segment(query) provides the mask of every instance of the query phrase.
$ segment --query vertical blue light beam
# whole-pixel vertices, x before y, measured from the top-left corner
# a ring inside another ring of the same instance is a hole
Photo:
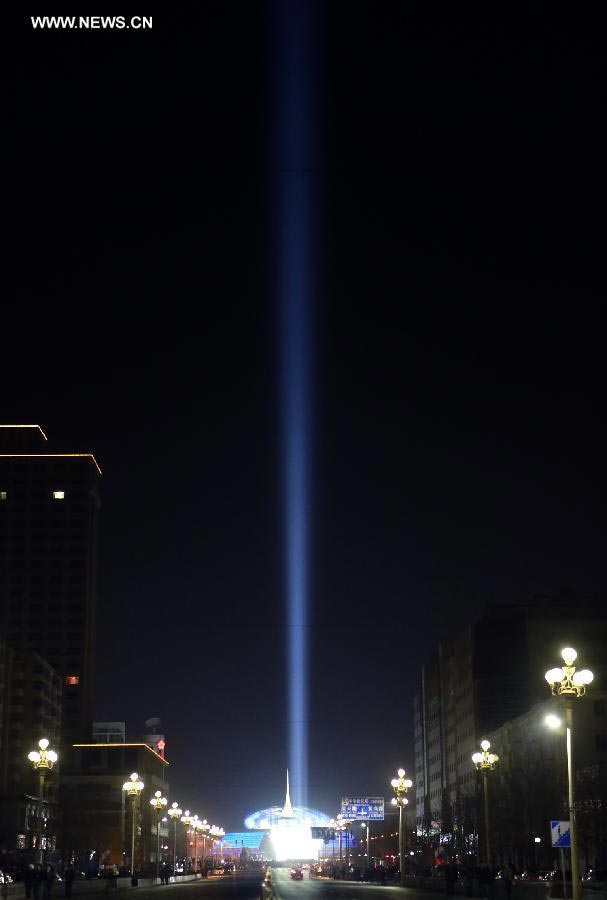
[[[287,609],[286,619],[289,741],[289,765],[294,803],[307,805],[308,767],[309,544],[311,425],[311,312],[313,300],[313,250],[312,243],[314,184],[311,159],[313,145],[310,84],[311,0],[277,0],[279,64],[277,75],[279,91],[278,144],[278,300],[280,324],[283,475]]]

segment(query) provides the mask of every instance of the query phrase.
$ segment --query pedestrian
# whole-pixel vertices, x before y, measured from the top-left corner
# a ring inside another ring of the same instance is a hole
[[[455,894],[455,884],[457,880],[458,871],[453,859],[450,859],[445,868],[445,874],[446,890],[447,894]]]
[[[64,883],[65,897],[67,898],[71,897],[72,893],[72,887],[75,874],[74,867],[70,861],[64,871]]]
[[[24,884],[25,890],[26,900],[30,900],[32,893],[33,886],[34,882],[34,865],[30,863],[26,867],[24,875]]]
[[[493,861],[490,861],[487,868],[487,894],[488,900],[495,900],[496,886],[495,882],[496,880],[497,872],[493,863]]]
[[[506,897],[506,900],[510,900],[512,891],[514,876],[512,868],[508,861],[502,869],[502,877],[504,885]]]
[[[48,864],[44,869],[42,875],[43,900],[51,900],[55,876],[55,871],[52,865]]]
[[[42,881],[42,872],[40,864],[37,864],[33,869],[32,884],[32,888],[33,900],[39,900]]]

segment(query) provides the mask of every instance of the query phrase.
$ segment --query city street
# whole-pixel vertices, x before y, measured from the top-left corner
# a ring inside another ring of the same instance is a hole
[[[334,900],[386,900],[406,897],[412,900],[422,896],[428,900],[433,894],[408,888],[402,888],[398,886],[385,886],[347,881],[338,881],[310,878],[306,874],[303,881],[292,881],[289,875],[289,869],[279,868],[273,868],[272,872],[273,892],[273,897],[279,900],[323,900],[328,897]]]
[[[253,875],[238,874],[177,885],[142,887],[132,891],[121,891],[118,896],[127,895],[135,897],[139,900],[182,900],[219,900],[219,898],[239,898],[239,900],[259,900],[261,891],[261,877],[258,873]]]

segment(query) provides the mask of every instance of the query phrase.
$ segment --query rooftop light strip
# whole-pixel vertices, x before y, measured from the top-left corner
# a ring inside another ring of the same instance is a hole
[[[49,441],[48,440],[47,436],[39,424],[0,424],[0,428],[9,429],[9,428],[16,429],[38,429],[45,441]]]
[[[94,454],[90,453],[0,453],[0,458],[87,458],[91,459],[100,475],[103,473],[100,467],[96,460]]]

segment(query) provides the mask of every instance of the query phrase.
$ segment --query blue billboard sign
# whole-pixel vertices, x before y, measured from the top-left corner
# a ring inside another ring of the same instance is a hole
[[[384,820],[384,797],[342,797],[341,802],[341,813],[345,820]]]

